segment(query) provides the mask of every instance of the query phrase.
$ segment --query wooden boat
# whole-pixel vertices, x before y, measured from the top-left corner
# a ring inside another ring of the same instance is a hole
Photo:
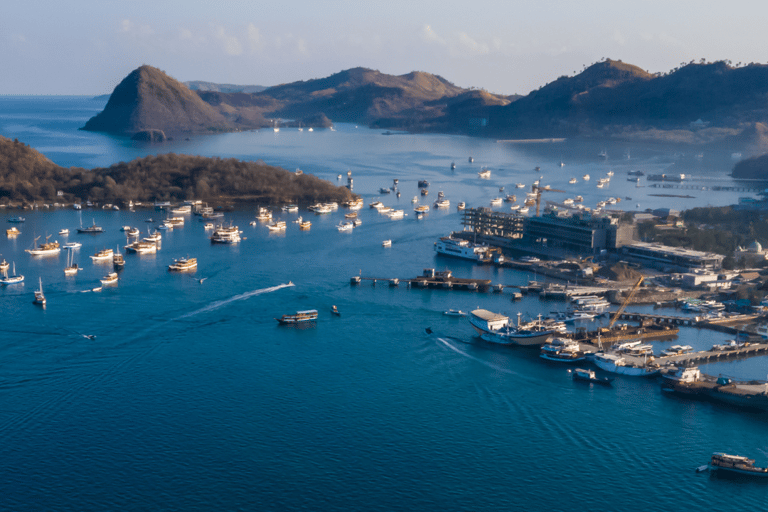
[[[312,225],[310,221],[302,221],[299,225],[300,229],[303,230],[310,230],[311,226]]]
[[[168,266],[169,271],[174,271],[178,272],[191,271],[196,270],[197,266],[197,262],[196,258],[182,258],[178,259],[174,259],[174,263]]]
[[[116,247],[116,251],[113,256],[113,267],[115,271],[122,270],[125,265],[125,260],[123,255],[119,251],[119,247],[120,246]]]
[[[768,468],[755,467],[755,461],[746,457],[726,454],[721,452],[714,452],[711,458],[710,465],[711,470],[716,470],[744,475],[763,477],[768,477]]]
[[[290,315],[284,315],[280,318],[274,318],[281,324],[294,324],[310,322],[316,321],[318,317],[318,310],[305,310],[303,311],[298,311],[294,314]]]
[[[340,311],[339,313],[338,309],[336,305],[333,305],[331,309],[331,313],[336,316],[340,316]]]
[[[100,281],[103,285],[107,285],[116,284],[118,280],[118,274],[115,272],[111,272],[106,276],[100,279]]]
[[[15,226],[8,229],[6,230],[6,234],[8,238],[13,238],[21,234],[20,230],[18,230]]]

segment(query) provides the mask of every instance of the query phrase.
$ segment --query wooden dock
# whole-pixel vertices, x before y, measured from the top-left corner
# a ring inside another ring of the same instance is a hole
[[[671,356],[660,356],[655,358],[655,362],[661,365],[688,366],[694,363],[704,363],[724,360],[742,357],[751,357],[764,355],[768,355],[768,343],[756,343],[743,347],[735,348],[731,350],[715,350],[695,352]]]

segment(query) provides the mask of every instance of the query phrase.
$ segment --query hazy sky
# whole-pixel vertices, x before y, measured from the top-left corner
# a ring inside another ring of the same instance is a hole
[[[651,72],[666,71],[684,61],[729,59],[734,62],[768,62],[768,1],[663,0],[499,1],[488,0],[438,1],[280,0],[273,2],[250,0],[207,1],[181,0],[32,0],[5,3],[0,21],[0,94],[107,94],[131,71],[142,64],[154,65],[180,81],[201,80],[223,83],[270,85],[320,77],[360,65],[393,75],[418,70],[438,74],[461,87],[481,87],[498,94],[524,93],[605,57],[635,64]]]

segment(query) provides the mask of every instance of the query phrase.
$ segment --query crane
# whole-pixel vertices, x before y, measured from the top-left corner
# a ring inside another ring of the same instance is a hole
[[[644,279],[644,276],[641,276],[635,284],[624,301],[619,308],[614,314],[608,326],[608,330],[610,330],[626,307],[630,302],[634,294],[638,290]]]

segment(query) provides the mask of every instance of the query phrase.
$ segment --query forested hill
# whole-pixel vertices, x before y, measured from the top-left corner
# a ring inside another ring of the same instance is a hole
[[[296,203],[302,205],[332,201],[343,202],[355,196],[349,190],[306,173],[300,175],[260,162],[249,162],[231,159],[171,154],[150,156],[104,168],[86,169],[61,167],[51,162],[40,153],[20,142],[0,137],[0,203],[14,202],[78,202],[87,200],[112,203],[161,200],[175,201],[198,199],[213,204],[248,202],[267,204]],[[57,196],[57,191],[62,191],[64,196]]]

